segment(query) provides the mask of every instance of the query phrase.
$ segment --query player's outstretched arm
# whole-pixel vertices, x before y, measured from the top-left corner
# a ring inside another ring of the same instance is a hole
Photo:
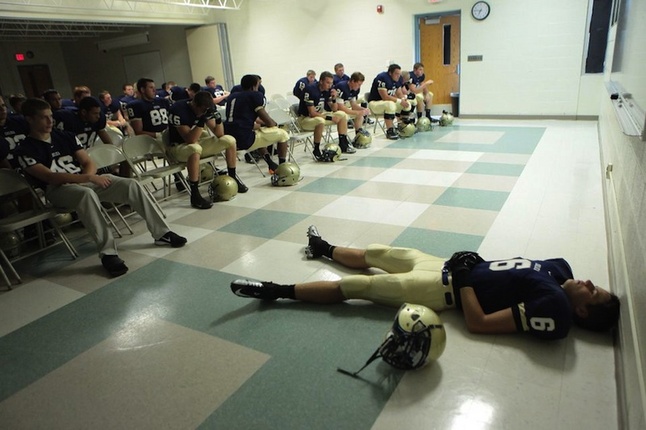
[[[512,333],[517,331],[511,308],[507,308],[490,314],[485,314],[472,287],[464,287],[460,289],[460,294],[463,311],[468,330],[473,333],[487,334],[506,333]]]

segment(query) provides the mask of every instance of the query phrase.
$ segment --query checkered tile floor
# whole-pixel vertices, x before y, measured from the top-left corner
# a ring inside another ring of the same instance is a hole
[[[455,125],[394,142],[376,136],[372,146],[335,163],[314,163],[301,146],[295,151],[304,178],[297,186],[276,188],[252,166],[241,162],[237,170],[251,191],[203,212],[191,209],[184,194],[163,204],[172,228],[190,240],[182,250],[154,246],[143,222],[134,223],[135,234],[119,240],[120,253],[130,268],[129,274],[114,280],[106,278],[87,235],[75,239],[83,258],[73,262],[60,253],[43,255],[19,266],[26,283],[0,297],[0,422],[7,428],[299,428],[390,429],[404,422],[419,428],[617,428],[613,352],[610,340],[576,331],[564,342],[542,343],[522,336],[479,336],[468,334],[458,313],[443,312],[448,338],[446,351],[439,361],[417,372],[396,372],[383,363],[367,368],[361,381],[336,373],[337,366],[357,370],[376,348],[394,316],[394,309],[359,303],[320,307],[292,302],[267,304],[236,298],[227,289],[232,278],[245,277],[287,282],[337,278],[353,271],[328,262],[305,260],[302,253],[307,225],[316,224],[325,238],[336,245],[362,247],[375,242],[416,248],[442,257],[462,249],[476,249],[488,259],[521,255],[531,258],[566,257],[577,275],[607,286],[608,280],[596,122],[541,121],[529,122],[457,120]]]

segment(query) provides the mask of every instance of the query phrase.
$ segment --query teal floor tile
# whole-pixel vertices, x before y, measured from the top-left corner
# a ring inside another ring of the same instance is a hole
[[[271,239],[306,218],[308,215],[285,212],[271,211],[259,209],[250,214],[243,217],[236,221],[226,225],[218,230],[230,233],[247,235]]]
[[[390,168],[396,165],[401,162],[404,158],[382,157],[372,156],[374,157],[364,157],[359,159],[351,164],[352,166],[367,167]]]
[[[337,178],[325,178],[325,177],[316,180],[306,185],[299,188],[298,192],[305,192],[338,195],[344,195],[348,193],[363,184],[365,181]]]
[[[480,174],[495,175],[508,176],[512,176],[516,177],[520,176],[524,168],[524,165],[507,164],[499,163],[493,163],[475,162],[465,173]]]
[[[434,203],[438,205],[479,209],[498,211],[502,208],[509,194],[508,192],[469,189],[465,189],[452,187],[447,189]]]
[[[418,249],[426,253],[440,257],[450,257],[454,252],[464,250],[477,250],[485,237],[474,235],[416,228],[407,228],[398,236],[392,244],[394,246],[413,248]]]

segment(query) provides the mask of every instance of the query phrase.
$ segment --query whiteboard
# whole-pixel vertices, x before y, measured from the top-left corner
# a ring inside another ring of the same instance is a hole
[[[160,53],[160,51],[151,51],[142,53],[127,55],[123,55],[123,60],[127,82],[134,82],[143,77],[150,78],[154,80],[157,87],[161,87],[161,85],[165,80]]]
[[[641,136],[642,140],[646,140],[646,85],[646,73],[644,67],[646,63],[646,46],[644,42],[646,35],[646,28],[643,23],[646,16],[646,1],[640,0],[615,0],[615,6],[616,12],[611,19],[612,30],[616,32],[612,57],[610,84],[611,92],[615,92],[619,97],[615,102],[625,118],[626,127],[622,126],[625,133],[631,124],[636,133],[627,132],[627,134]]]

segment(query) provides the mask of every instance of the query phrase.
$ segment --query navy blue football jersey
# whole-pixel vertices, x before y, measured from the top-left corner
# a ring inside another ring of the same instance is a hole
[[[185,100],[189,99],[189,95],[185,87],[175,86],[171,88],[170,93],[170,99],[174,102],[180,101],[181,100]]]
[[[254,124],[258,116],[258,111],[265,106],[265,98],[260,92],[254,91],[243,91],[232,93],[228,98],[226,109],[226,120],[224,123],[225,134],[233,136],[236,140],[237,146],[240,150],[248,148],[255,142],[255,133],[253,130]]]
[[[0,161],[1,161],[7,158],[9,154],[9,143],[5,138],[1,137],[0,138]]]
[[[237,84],[233,86],[230,91],[230,94],[243,91],[243,89],[241,85],[239,84]],[[258,93],[259,91],[264,97],[265,93],[265,90],[263,86],[261,84],[258,89]]]
[[[394,81],[387,71],[385,71],[378,74],[373,81],[370,92],[369,97],[369,101],[381,101],[382,99],[379,93],[378,89],[386,89],[389,96],[396,96],[397,89],[401,87],[403,83],[401,77],[398,81]]]
[[[349,76],[345,74],[341,77],[337,76],[339,75],[334,74],[333,77],[333,84],[335,87],[338,83],[351,80]]]
[[[360,92],[360,88],[354,91],[350,89],[349,85],[349,81],[342,81],[337,84],[333,87],[337,90],[337,98],[344,101],[357,100],[359,97]]]
[[[313,106],[316,108],[317,112],[322,113],[326,111],[332,111],[327,102],[330,100],[330,91],[321,91],[317,82],[306,87],[304,91],[303,96],[300,102],[298,111],[299,115],[309,116],[309,112],[308,107]]]
[[[9,115],[4,125],[0,127],[0,138],[4,138],[8,144],[9,152],[6,158],[11,164],[13,168],[18,168],[19,166],[17,161],[14,156],[14,151],[20,142],[25,139],[28,134],[29,127],[27,121],[20,115]]]
[[[213,98],[221,97],[221,96],[225,95],[225,91],[223,87],[221,85],[217,85],[214,87],[210,87],[206,86],[202,88],[203,91],[207,91],[211,94]],[[222,106],[226,103],[226,99],[225,99],[220,102],[217,104]]]
[[[62,99],[61,102],[61,108],[63,109],[76,110],[78,109],[73,99]]]
[[[191,108],[190,100],[182,100],[172,105],[170,109],[169,118],[169,140],[171,144],[175,144],[186,143],[177,129],[177,127],[184,125],[190,128],[194,127],[199,121],[199,119]],[[220,112],[214,112],[210,118],[215,119],[217,125],[222,122]]]
[[[126,95],[124,94],[117,98],[117,102],[119,103],[120,107],[123,112],[126,112],[127,106],[132,101],[136,100],[137,99],[133,96]]]
[[[78,111],[74,112],[69,110],[61,109],[53,113],[56,128],[73,133],[85,148],[89,147],[96,139],[98,131],[105,129],[106,125],[106,119],[105,115],[101,114],[98,121],[93,124],[84,121],[78,116]]]
[[[307,77],[303,77],[296,82],[294,87],[293,90],[293,95],[301,99],[303,98],[304,92],[306,88],[306,87],[310,85],[309,81]],[[314,81],[312,85],[317,85],[319,81],[315,80]]]
[[[121,106],[119,102],[113,99],[110,105],[106,106],[102,101],[101,104],[101,110],[103,114],[106,118],[110,120],[114,117],[112,116],[115,115],[121,110]]]
[[[16,156],[18,159],[20,166],[23,170],[36,165],[41,164],[49,168],[52,172],[78,174],[82,172],[80,165],[74,156],[77,151],[84,149],[82,143],[71,133],[55,129],[51,131],[51,143],[39,140],[29,136],[22,141],[20,145],[16,150]],[[31,176],[31,178],[34,184],[40,188],[45,189],[47,184]]]
[[[561,285],[568,279],[574,279],[569,265],[564,259],[532,260],[518,257],[513,259],[485,262],[476,265],[471,272],[471,283],[483,311],[487,314],[511,307],[518,331],[528,332],[537,337],[547,339],[560,339],[566,336],[572,324],[572,311],[569,300]]]
[[[405,83],[407,84],[407,88],[418,87],[426,80],[425,75],[426,74],[423,74],[419,77],[415,75],[413,71],[410,71],[409,76],[410,74],[410,76],[409,80]]]
[[[156,133],[164,131],[168,125],[168,112],[170,107],[170,103],[168,99],[160,98],[156,98],[150,101],[142,99],[137,99],[128,104],[127,107],[128,116],[130,120],[141,120],[143,123],[143,131],[150,132]]]

